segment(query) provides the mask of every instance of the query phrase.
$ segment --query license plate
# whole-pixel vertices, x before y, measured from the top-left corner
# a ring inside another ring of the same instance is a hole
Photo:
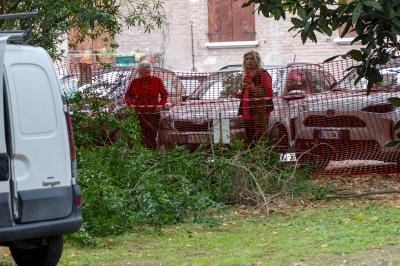
[[[203,142],[208,139],[208,135],[202,134],[194,134],[192,135],[188,135],[187,138],[187,143],[197,143],[199,144]]]
[[[316,130],[316,137],[317,139],[334,140],[338,140],[343,139],[344,133],[344,131],[342,130]]]

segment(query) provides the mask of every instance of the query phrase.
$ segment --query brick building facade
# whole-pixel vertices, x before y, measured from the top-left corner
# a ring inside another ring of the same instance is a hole
[[[118,53],[128,53],[134,51],[140,51],[146,53],[162,53],[163,67],[175,70],[188,71],[193,70],[193,58],[196,71],[214,71],[225,65],[241,63],[243,53],[251,49],[257,50],[261,55],[265,65],[280,65],[293,62],[302,62],[319,63],[332,56],[345,53],[351,49],[360,47],[356,45],[350,46],[349,39],[340,39],[337,31],[330,37],[322,35],[317,35],[318,43],[316,44],[309,41],[303,45],[299,36],[293,37],[295,33],[287,31],[291,27],[290,18],[285,21],[276,21],[254,13],[254,25],[255,37],[253,41],[238,41],[216,42],[210,39],[210,5],[232,0],[164,0],[164,9],[167,17],[168,25],[164,25],[162,29],[158,29],[150,33],[144,33],[142,28],[125,28],[115,41],[119,44]],[[193,29],[193,54],[192,51],[191,25]],[[232,14],[225,15],[227,20]]]

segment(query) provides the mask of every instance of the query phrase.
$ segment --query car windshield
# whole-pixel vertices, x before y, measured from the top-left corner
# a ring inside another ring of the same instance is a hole
[[[208,100],[214,100],[223,98],[236,97],[242,92],[242,88],[243,72],[239,71],[232,71],[228,72],[218,72],[208,77],[198,86],[197,90],[192,93],[189,98],[191,99]],[[281,87],[283,72],[283,68],[275,68],[271,69],[265,69],[270,74],[272,81],[272,86],[274,95],[277,95]]]
[[[222,98],[226,98],[234,96],[239,93],[242,87],[242,72],[225,72],[221,73],[216,73],[208,77],[199,85],[198,89],[191,94],[189,98],[191,99],[210,100],[214,100]]]
[[[199,85],[206,79],[208,75],[205,75],[201,73],[190,74],[182,73],[178,76],[182,83],[182,85],[184,89],[184,94],[186,95],[190,95],[195,91],[196,91]]]
[[[286,79],[285,91],[288,95],[292,94],[315,93],[319,93],[323,92],[328,91],[335,82],[335,78],[328,72],[322,68],[318,66],[310,65],[310,67],[292,67],[288,68]]]
[[[400,85],[400,68],[386,67],[388,68],[380,68],[379,70],[382,77],[382,81],[377,83],[372,90],[397,90]],[[358,83],[355,82],[358,76],[355,70],[353,70],[340,81],[333,89],[336,90],[366,90],[367,88],[368,80],[364,78],[360,79]]]

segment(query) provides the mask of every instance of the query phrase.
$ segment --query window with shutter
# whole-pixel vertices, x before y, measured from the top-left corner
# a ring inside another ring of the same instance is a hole
[[[254,6],[243,8],[240,6],[247,1],[245,0],[239,0],[235,1],[229,0],[208,0],[208,7],[209,29],[208,33],[210,42],[248,41],[255,41],[255,27]]]

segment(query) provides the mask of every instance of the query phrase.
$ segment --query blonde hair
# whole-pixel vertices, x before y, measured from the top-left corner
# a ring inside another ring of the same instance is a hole
[[[257,70],[259,72],[263,71],[262,70],[262,61],[260,55],[257,51],[251,50],[247,52],[243,55],[243,61],[242,63],[243,71],[246,72],[245,61],[246,56],[249,55],[253,55],[255,59]]]

